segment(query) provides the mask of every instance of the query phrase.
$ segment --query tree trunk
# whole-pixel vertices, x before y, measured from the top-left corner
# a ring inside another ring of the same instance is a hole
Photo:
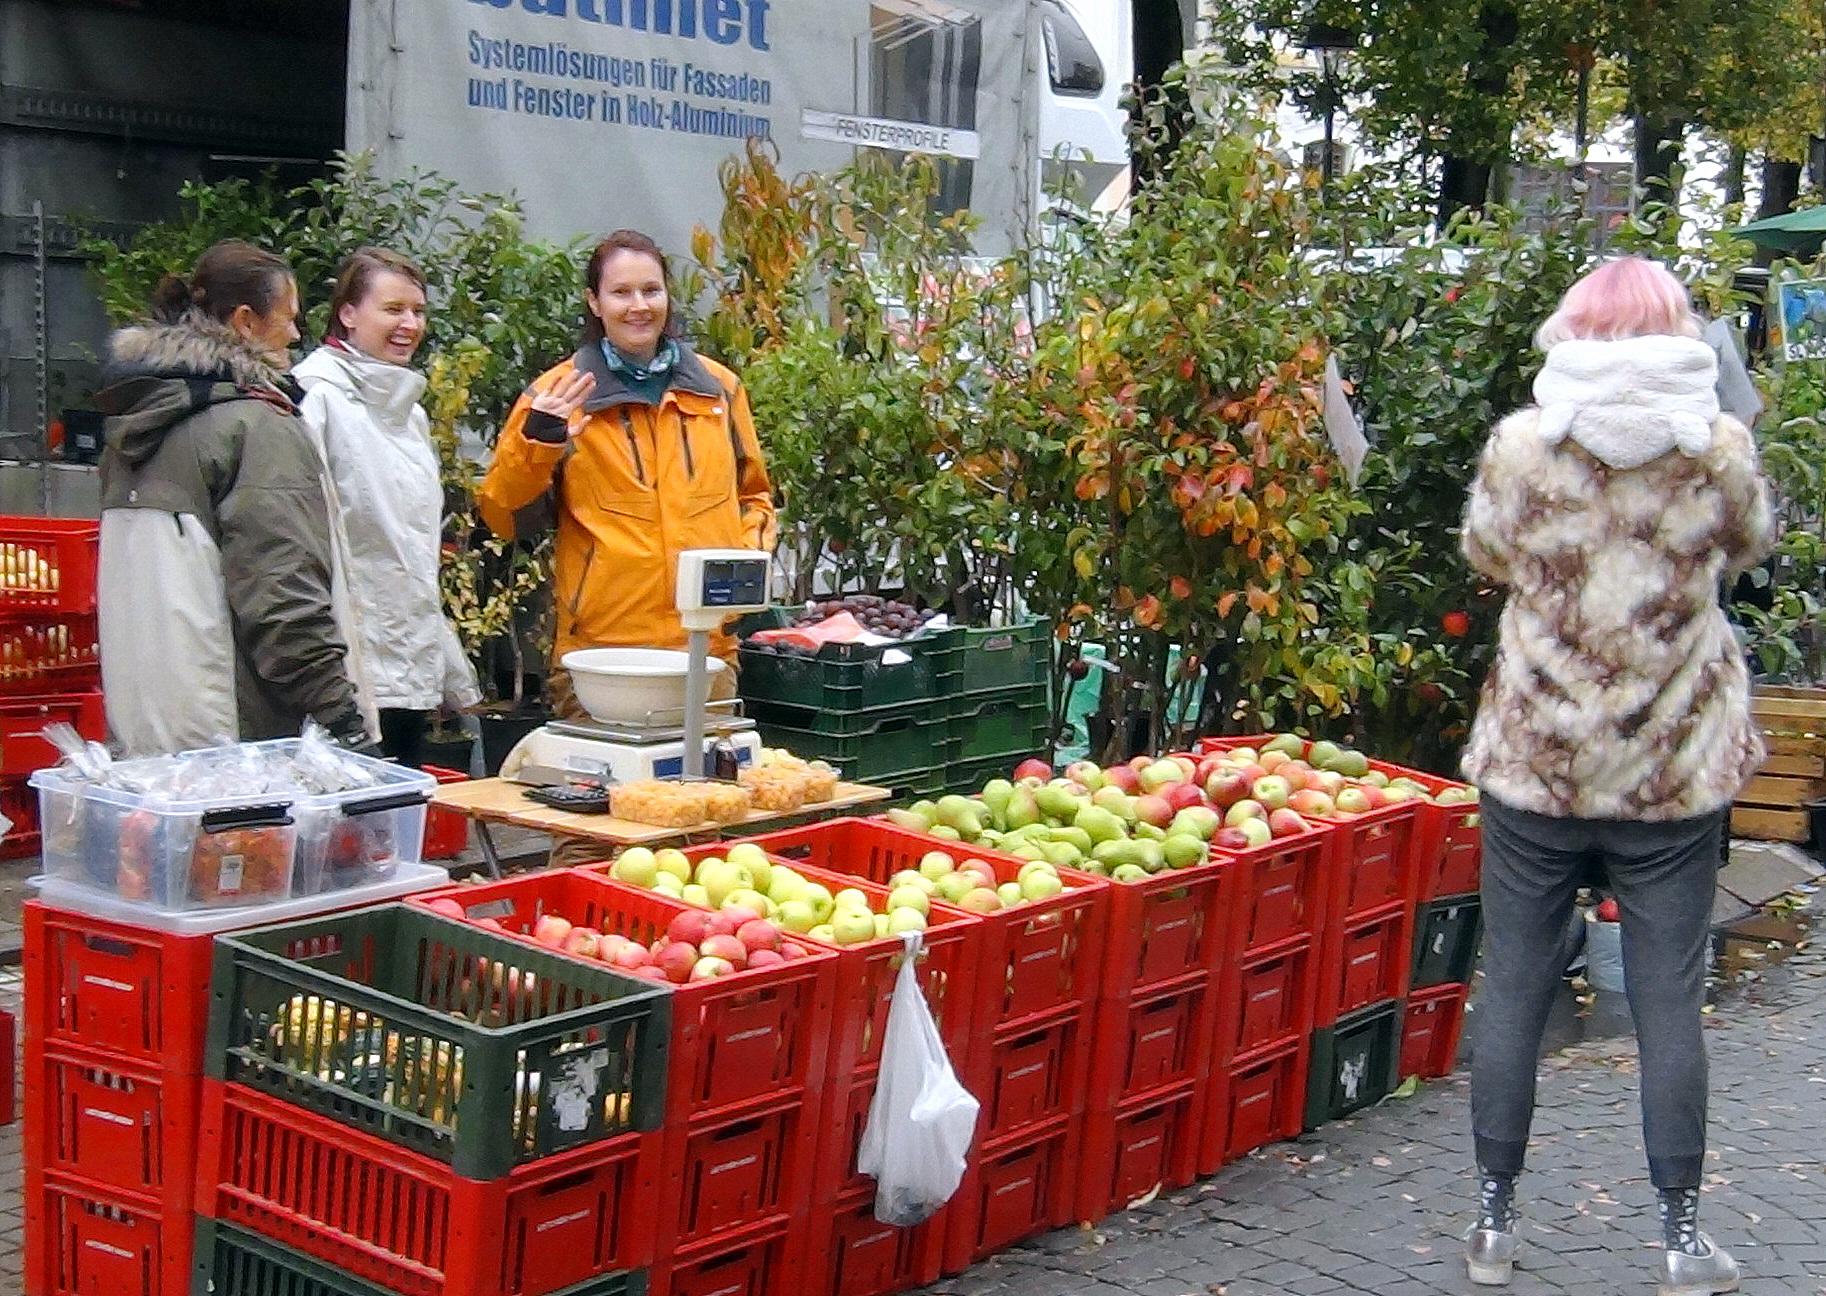
[[[1638,111],[1634,118],[1634,163],[1637,209],[1650,204],[1662,204],[1672,209],[1677,207],[1679,195],[1679,167],[1686,126],[1685,121],[1648,116]]]
[[[1730,147],[1723,178],[1726,205],[1742,204],[1745,200],[1747,159],[1747,148],[1740,144],[1734,144]]]
[[[1800,162],[1765,156],[1762,163],[1762,191],[1755,219],[1760,220],[1783,214],[1790,210],[1799,195],[1803,167]]]
[[[1439,224],[1443,228],[1458,211],[1465,209],[1477,210],[1482,208],[1488,199],[1491,173],[1491,165],[1448,153],[1443,156],[1439,210]]]
[[[1484,0],[1479,9],[1480,44],[1467,65],[1467,83],[1478,96],[1493,102],[1500,101],[1508,90],[1520,25],[1513,0]],[[1444,154],[1438,219],[1442,228],[1461,208],[1481,209],[1490,198],[1493,164],[1487,151],[1481,159],[1455,152],[1453,142],[1449,140]],[[1480,151],[1489,150],[1506,163],[1508,140],[1479,140]]]

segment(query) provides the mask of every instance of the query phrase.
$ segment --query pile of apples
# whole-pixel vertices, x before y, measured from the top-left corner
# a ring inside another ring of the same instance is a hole
[[[788,939],[777,924],[748,909],[733,907],[713,913],[693,909],[673,916],[664,935],[647,946],[622,934],[577,925],[557,914],[542,914],[524,935],[543,947],[584,960],[596,961],[630,975],[679,985],[722,978],[746,969],[775,966],[807,957],[808,948]],[[438,899],[428,905],[435,912],[465,920],[464,908],[454,900]],[[509,931],[497,918],[472,920],[491,931]]]
[[[1473,803],[1479,798],[1475,787],[1453,784],[1435,794],[1416,779],[1369,769],[1367,760],[1359,753],[1323,740],[1309,743],[1295,734],[1278,734],[1259,748],[1238,747],[1206,757],[1199,770],[1211,770],[1204,788],[1214,804],[1226,807],[1227,817],[1238,804],[1284,805],[1303,816],[1328,819],[1352,819],[1388,805],[1419,801],[1445,805]]]

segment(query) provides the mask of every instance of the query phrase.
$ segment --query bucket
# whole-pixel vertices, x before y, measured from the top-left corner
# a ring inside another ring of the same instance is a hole
[[[1625,989],[1620,923],[1600,921],[1589,910],[1586,915],[1587,931],[1585,950],[1586,965],[1585,978],[1592,989],[1604,992],[1622,993]]]

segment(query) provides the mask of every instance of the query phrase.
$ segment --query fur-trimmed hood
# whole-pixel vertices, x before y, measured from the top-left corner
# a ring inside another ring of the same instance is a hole
[[[171,427],[206,407],[232,400],[261,399],[291,414],[296,386],[266,355],[228,327],[193,309],[175,321],[154,321],[129,326],[114,333],[97,406],[107,418],[106,439],[135,468],[151,458]]]

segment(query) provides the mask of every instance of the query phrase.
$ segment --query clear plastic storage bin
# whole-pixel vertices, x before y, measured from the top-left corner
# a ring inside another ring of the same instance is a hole
[[[45,876],[162,912],[249,906],[376,883],[391,877],[400,864],[420,862],[426,807],[435,784],[431,776],[351,753],[337,755],[371,780],[368,785],[331,793],[313,793],[277,782],[196,800],[133,792],[87,780],[63,767],[32,774],[46,821],[41,844]],[[156,773],[190,759],[230,758],[234,749],[118,763],[112,773]],[[291,754],[301,739],[246,745],[241,752]]]

